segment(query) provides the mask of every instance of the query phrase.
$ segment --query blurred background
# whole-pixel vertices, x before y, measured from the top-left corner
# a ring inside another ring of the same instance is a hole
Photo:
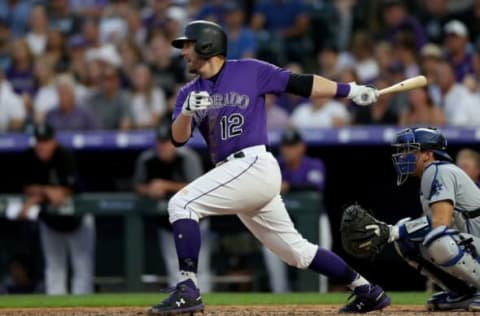
[[[397,188],[389,143],[396,131],[407,126],[434,126],[442,129],[449,141],[449,152],[476,182],[480,184],[480,0],[255,0],[235,1],[207,0],[50,0],[0,0],[0,210],[0,293],[45,293],[54,294],[123,291],[154,291],[174,282],[176,260],[165,209],[167,199],[186,183],[212,168],[203,142],[195,136],[184,150],[175,150],[164,127],[169,122],[178,88],[193,78],[186,72],[180,53],[169,44],[190,20],[201,19],[215,21],[224,27],[229,37],[228,59],[259,58],[298,73],[315,73],[337,81],[371,84],[379,89],[419,73],[428,77],[429,87],[404,93],[384,95],[371,107],[360,107],[346,99],[305,99],[291,95],[267,96],[266,105],[271,148],[283,165],[284,183],[282,187],[290,214],[303,234],[342,255],[353,267],[388,290],[423,290],[430,286],[388,248],[371,263],[350,258],[341,249],[338,231],[342,208],[355,201],[373,210],[377,217],[392,224],[404,217],[421,215],[416,180]],[[258,244],[235,217],[211,218],[201,226],[204,233],[201,288],[207,291],[254,291],[345,290],[334,283],[288,268]],[[45,185],[49,203],[30,193]],[[294,174],[297,165],[305,166],[301,179]]]

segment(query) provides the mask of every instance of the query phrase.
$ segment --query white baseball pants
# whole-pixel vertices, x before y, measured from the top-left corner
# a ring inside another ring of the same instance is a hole
[[[93,292],[94,250],[95,252],[95,224],[93,215],[85,215],[81,224],[75,231],[68,233],[63,233],[53,230],[40,221],[40,237],[45,259],[45,279],[46,293],[50,295],[62,295],[67,294],[67,277],[68,273],[67,258],[70,254],[73,273],[71,288],[72,294],[87,294]]]
[[[281,185],[281,173],[277,162],[273,155],[265,150],[265,146],[254,146],[242,150],[246,157],[241,158],[233,158],[219,165],[204,175],[198,178],[181,190],[170,199],[168,207],[171,223],[181,219],[192,219],[197,221],[206,216],[236,214],[257,239],[289,265],[304,269],[310,265],[316,253],[318,246],[311,243],[304,239],[294,227],[279,193]]]

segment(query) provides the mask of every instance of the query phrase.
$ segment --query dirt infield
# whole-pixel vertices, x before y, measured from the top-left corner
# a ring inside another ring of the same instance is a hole
[[[272,306],[213,306],[207,307],[203,316],[303,316],[338,315],[338,305],[274,305]],[[17,309],[0,309],[0,316],[58,316],[62,315],[77,316],[140,316],[147,315],[146,308],[140,307],[113,307],[103,308],[39,308]],[[381,312],[369,313],[369,315],[394,316],[392,315],[413,316],[433,315],[433,313],[426,312],[423,306],[413,305],[397,305],[389,307]],[[480,313],[456,312],[442,312],[440,316],[461,315],[476,315],[480,316]],[[200,313],[194,316],[203,315]]]

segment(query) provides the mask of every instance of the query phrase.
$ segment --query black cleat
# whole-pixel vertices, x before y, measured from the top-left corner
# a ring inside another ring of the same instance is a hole
[[[371,284],[357,287],[352,294],[355,298],[354,300],[347,304],[338,311],[341,313],[366,313],[377,310],[381,310],[390,304],[390,298],[386,295],[381,287],[377,285],[369,285]]]
[[[188,280],[178,283],[169,296],[159,304],[151,307],[148,311],[148,315],[162,315],[166,316],[179,315],[193,315],[194,313],[203,312],[204,308],[204,305],[201,298],[199,289],[197,288],[192,280],[188,279]]]

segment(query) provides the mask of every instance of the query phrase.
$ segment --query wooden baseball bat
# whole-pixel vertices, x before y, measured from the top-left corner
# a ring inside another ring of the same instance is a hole
[[[427,85],[427,80],[425,76],[420,75],[402,81],[392,85],[379,91],[380,95],[410,90],[417,88],[423,87]]]

